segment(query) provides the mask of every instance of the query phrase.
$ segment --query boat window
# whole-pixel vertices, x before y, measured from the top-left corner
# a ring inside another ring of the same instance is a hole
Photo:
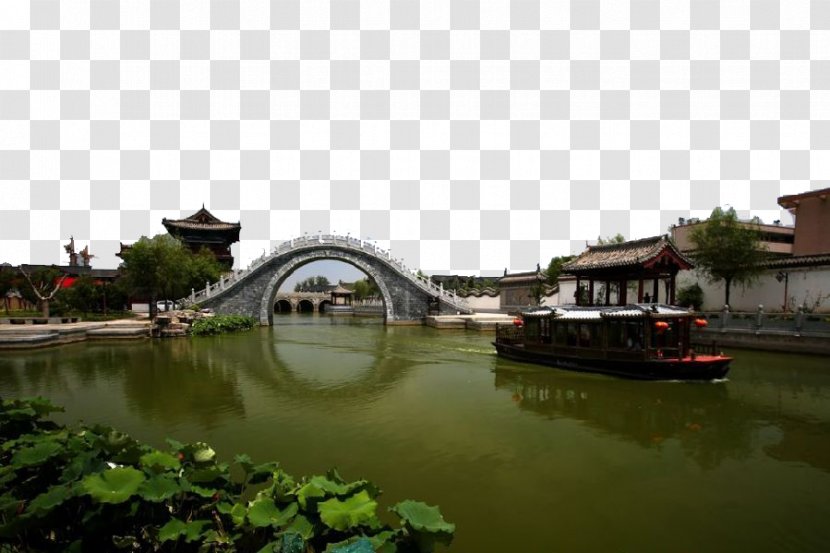
[[[566,323],[562,322],[554,322],[555,344],[560,345],[566,345]]]
[[[549,317],[545,317],[540,320],[540,334],[541,342],[549,344],[551,341],[551,327],[550,329],[551,321]]]
[[[538,341],[539,335],[539,318],[527,318],[524,322],[524,332],[525,340],[531,342]]]
[[[642,350],[644,341],[643,336],[643,325],[642,321],[626,321],[624,324],[625,348],[636,351]]]
[[[566,344],[569,346],[577,346],[577,324],[572,322],[567,322],[567,333]]]
[[[608,322],[608,348],[625,348],[626,341],[625,340],[625,330],[623,322],[618,320],[612,320]]]
[[[664,330],[656,330],[652,333],[651,338],[652,348],[677,348],[678,344],[677,323],[677,319],[660,319],[670,325]]]
[[[588,323],[583,323],[579,325],[579,347],[594,347],[598,345],[599,339],[599,334],[597,331],[597,325]]]

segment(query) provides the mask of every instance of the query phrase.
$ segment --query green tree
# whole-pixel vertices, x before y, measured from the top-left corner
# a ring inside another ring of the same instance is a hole
[[[65,295],[64,300],[70,308],[81,312],[85,315],[94,308],[99,296],[98,288],[91,277],[84,275],[76,279],[69,288],[65,290]]]
[[[19,271],[24,277],[29,286],[24,286],[21,292],[25,298],[29,300],[33,303],[38,303],[43,317],[50,317],[49,303],[57,294],[68,275],[65,274],[53,267],[40,268],[30,273],[22,264]]]
[[[376,297],[380,295],[379,289],[373,279],[366,277],[366,278],[355,281],[353,290],[355,299],[360,300],[368,299]]]
[[[546,298],[544,297],[545,291],[544,284],[542,281],[538,281],[530,287],[529,295],[532,301],[532,305],[536,306],[540,306],[544,303]]]
[[[4,310],[7,315],[9,314],[9,300],[7,294],[12,290],[20,286],[18,275],[12,270],[0,267],[0,297],[2,297]]]
[[[150,317],[156,316],[156,300],[178,298],[187,295],[192,287],[200,287],[212,278],[200,279],[205,275],[202,270],[208,262],[204,253],[193,254],[177,239],[167,234],[149,238],[143,237],[122,254],[124,261],[121,266],[125,288],[131,294],[144,295],[150,300]]]
[[[320,275],[309,277],[295,284],[294,292],[300,292],[318,290],[324,287],[330,286],[330,282],[327,277]]]
[[[756,281],[761,271],[759,263],[767,258],[767,252],[760,242],[760,231],[756,220],[751,223],[743,223],[739,221],[735,210],[731,208],[724,212],[720,207],[716,207],[705,224],[699,225],[691,234],[690,239],[695,249],[692,255],[699,271],[712,283],[723,281],[725,286],[725,304],[729,305],[731,284],[739,284],[745,287]]]
[[[217,282],[221,276],[223,271],[223,267],[216,259],[213,253],[208,249],[203,247],[195,254],[191,253],[183,247],[187,259],[186,268],[187,278],[181,291],[177,291],[176,297],[183,297],[189,295],[192,290],[198,290],[203,288],[205,282]]]
[[[700,310],[703,303],[703,299],[704,295],[703,291],[699,285],[697,283],[681,288],[677,292],[677,305],[682,306],[691,306],[696,310]]]
[[[613,237],[606,237],[604,240],[602,237],[598,237],[597,242],[598,245],[615,244],[622,243],[626,241],[625,237],[622,234],[618,233]]]
[[[546,270],[547,278],[547,283],[551,285],[556,284],[561,273],[562,265],[572,260],[576,256],[558,256],[551,259]]]

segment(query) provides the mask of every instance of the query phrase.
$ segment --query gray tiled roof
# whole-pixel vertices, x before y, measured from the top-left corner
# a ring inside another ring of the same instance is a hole
[[[644,264],[660,255],[666,248],[670,249],[672,254],[680,260],[681,264],[687,264],[689,268],[693,267],[693,263],[677,249],[667,235],[663,235],[620,243],[589,246],[587,250],[571,261],[562,265],[562,271],[567,273],[576,274],[598,269],[632,267]]]

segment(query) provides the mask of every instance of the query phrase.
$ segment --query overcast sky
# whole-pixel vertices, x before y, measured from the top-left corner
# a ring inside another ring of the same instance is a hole
[[[332,260],[313,261],[312,262],[299,268],[295,271],[285,280],[280,288],[281,292],[292,292],[296,283],[310,277],[319,275],[327,277],[331,283],[336,283],[341,280],[344,282],[352,282],[366,277],[366,274],[351,265],[340,261]]]

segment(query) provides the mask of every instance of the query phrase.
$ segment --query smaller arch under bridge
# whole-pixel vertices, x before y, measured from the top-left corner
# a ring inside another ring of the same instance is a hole
[[[419,321],[430,314],[472,313],[466,300],[432,282],[426,277],[419,276],[392,257],[389,251],[377,248],[374,244],[347,236],[320,235],[293,239],[281,244],[270,253],[255,260],[246,270],[233,273],[180,301],[184,306],[196,303],[203,307],[210,307],[219,313],[245,315],[256,318],[263,325],[273,325],[273,308],[277,293],[284,280],[299,267],[317,260],[338,260],[355,266],[373,279],[377,284],[383,298],[385,323],[390,324]]]

